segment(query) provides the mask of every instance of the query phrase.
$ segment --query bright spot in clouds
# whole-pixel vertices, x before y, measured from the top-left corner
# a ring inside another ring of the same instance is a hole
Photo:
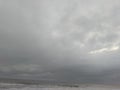
[[[95,50],[88,52],[91,54],[95,54],[99,53],[110,52],[119,50],[119,46],[111,46],[113,47],[103,48]]]

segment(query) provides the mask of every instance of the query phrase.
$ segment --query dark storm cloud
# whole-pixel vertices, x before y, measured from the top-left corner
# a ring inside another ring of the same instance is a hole
[[[97,82],[95,83],[104,82],[110,82],[113,78],[115,83],[119,81],[115,77],[119,78],[119,61],[120,57],[119,53],[120,43],[119,38],[120,40],[120,30],[119,11],[120,5],[119,7],[120,0],[102,0],[98,1],[94,0],[51,0],[52,1],[46,0],[10,0],[3,1],[5,0],[0,0],[0,72],[1,72],[0,76],[12,77],[27,78],[33,78],[57,80],[65,81],[78,82]]]

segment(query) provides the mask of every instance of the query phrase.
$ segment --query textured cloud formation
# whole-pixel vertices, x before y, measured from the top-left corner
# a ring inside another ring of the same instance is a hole
[[[86,82],[90,82],[101,83],[113,81],[118,83],[119,82],[118,78],[120,78],[119,70],[120,66],[119,61],[120,57],[119,52],[120,54],[120,16],[119,18],[120,10],[120,0],[98,0],[100,1],[92,0],[5,0],[0,0],[0,60],[0,76],[12,77],[21,78],[45,79],[67,81]]]

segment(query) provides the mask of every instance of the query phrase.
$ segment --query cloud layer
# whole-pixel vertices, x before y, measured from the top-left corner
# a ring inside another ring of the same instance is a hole
[[[1,12],[0,19],[0,72],[1,72],[0,76],[12,77],[21,78],[34,78],[53,80],[84,82],[93,82],[97,83],[115,81],[112,83],[119,82],[118,78],[120,77],[119,65],[120,61],[119,62],[120,57],[119,52],[120,54],[120,19],[119,15],[120,13],[120,9],[119,0],[98,0],[100,1],[92,0],[33,0],[12,0],[8,1],[0,0],[0,14]]]

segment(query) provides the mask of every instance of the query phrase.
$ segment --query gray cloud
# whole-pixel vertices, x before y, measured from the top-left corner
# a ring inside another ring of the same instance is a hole
[[[0,0],[0,60],[0,76],[26,78],[33,78],[46,79],[76,82],[89,82],[94,83],[107,83],[111,81],[114,83],[118,82],[115,77],[119,78],[120,73],[119,68],[119,64],[120,40],[119,42],[120,36],[120,28],[119,23],[120,25],[119,11],[120,5],[119,7],[120,0],[102,0],[98,1],[94,0],[51,0],[52,1],[46,0],[12,0],[8,1]]]

